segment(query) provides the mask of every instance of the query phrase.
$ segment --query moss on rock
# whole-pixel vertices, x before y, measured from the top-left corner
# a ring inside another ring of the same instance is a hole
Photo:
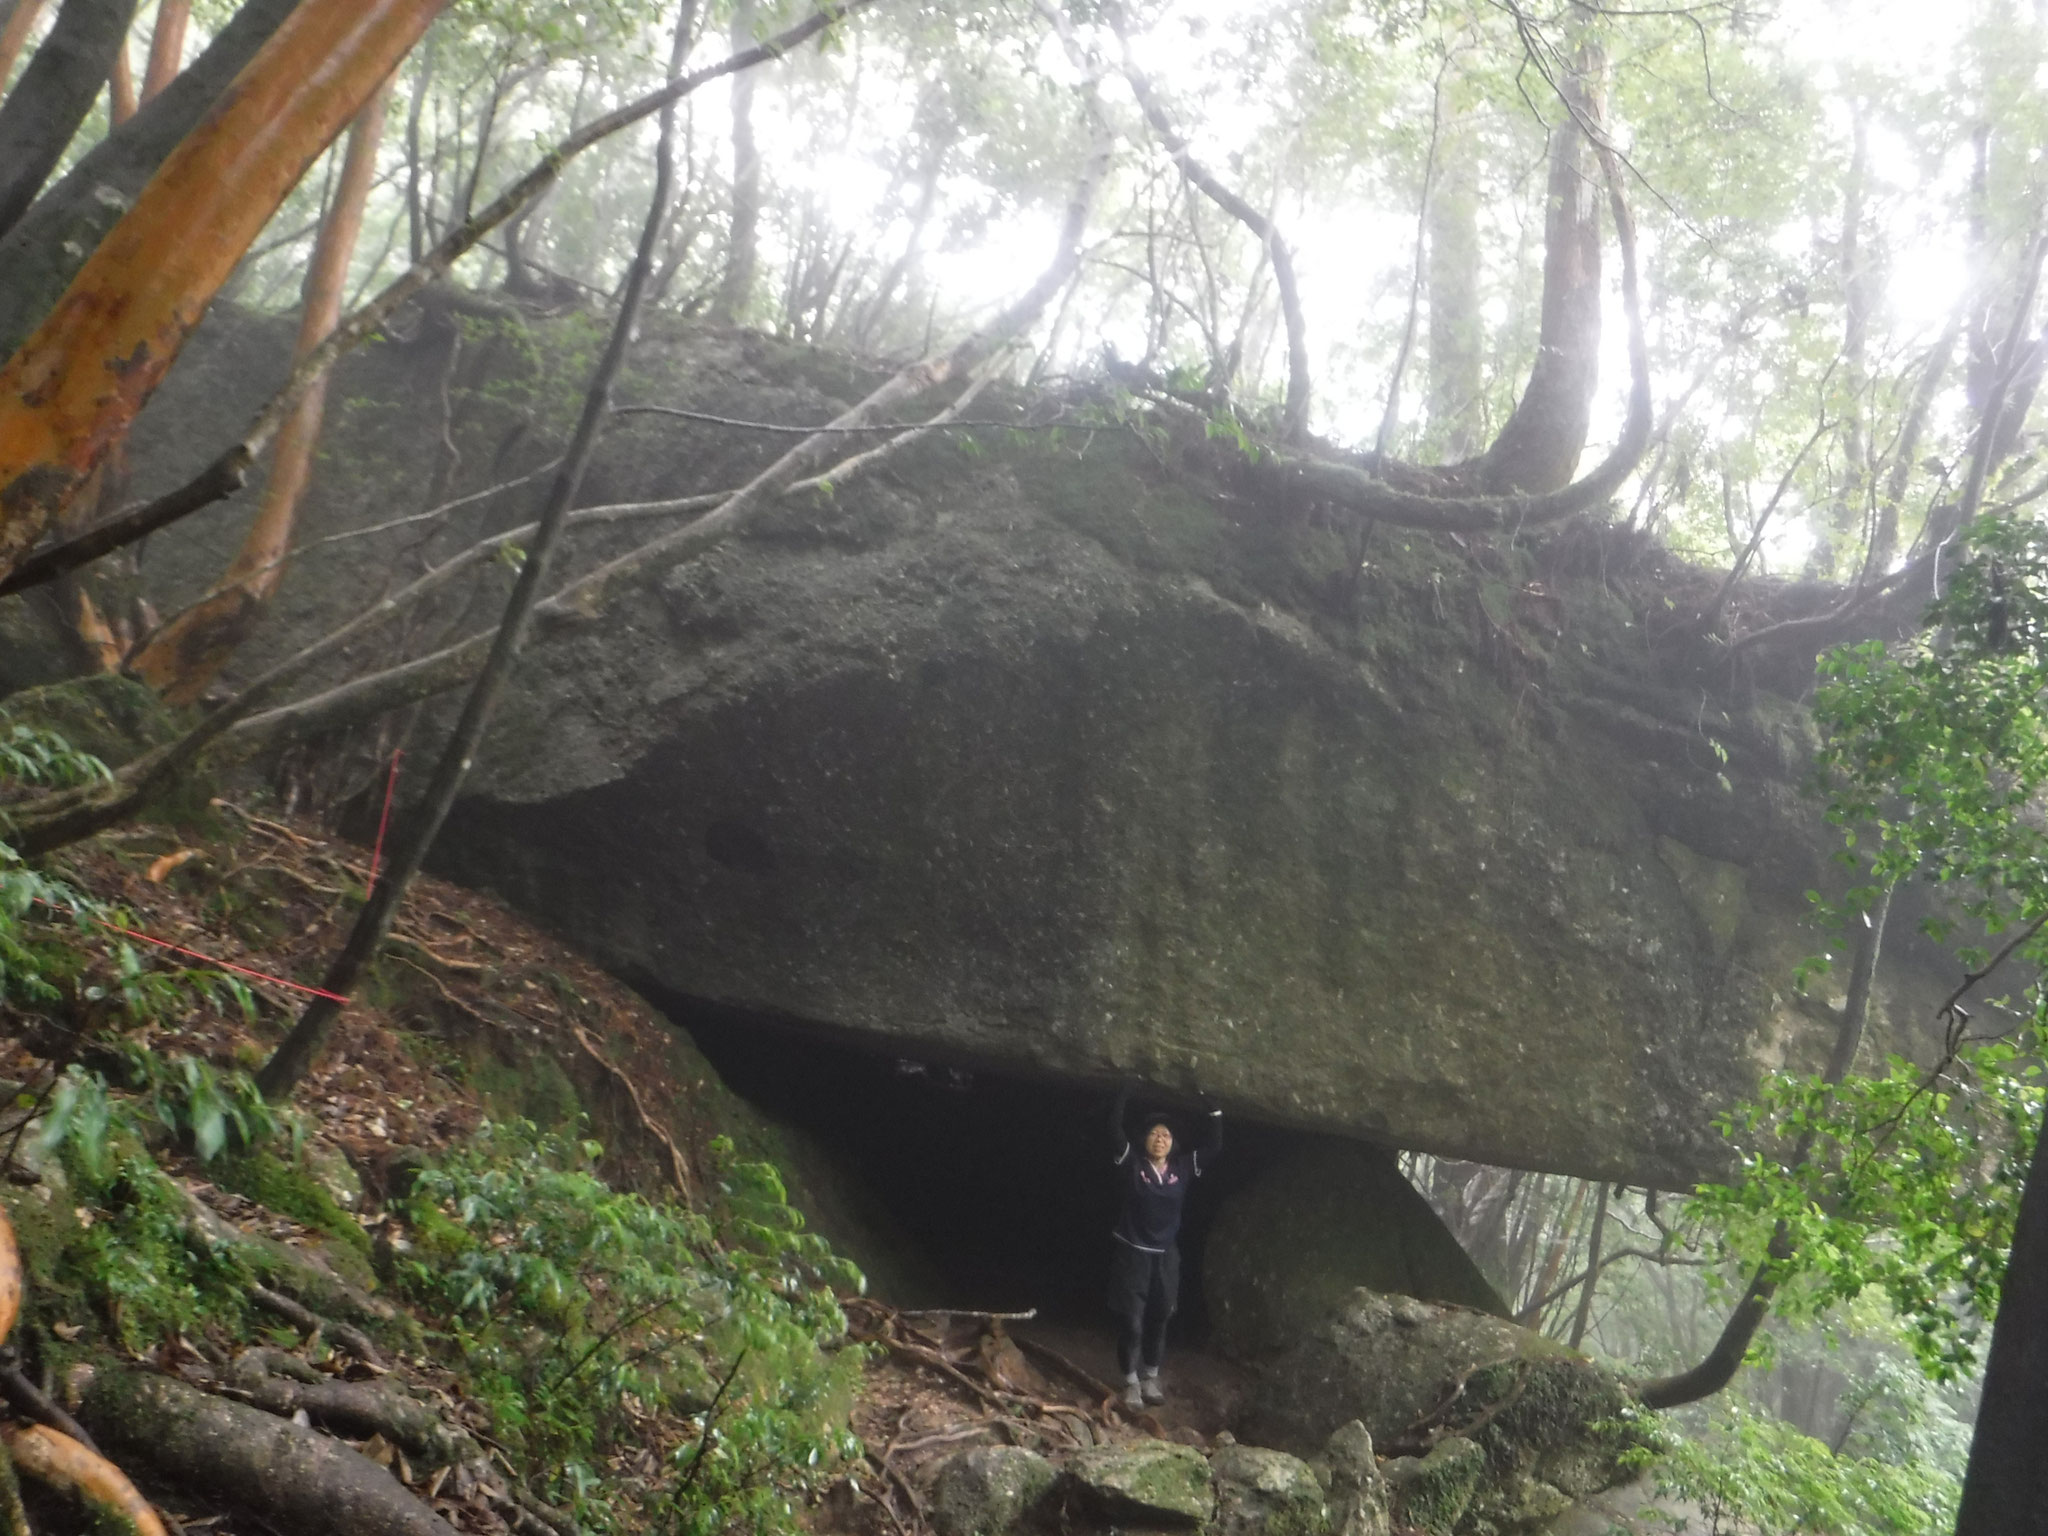
[[[1307,1463],[1284,1452],[1234,1444],[1216,1451],[1209,1462],[1215,1490],[1214,1536],[1323,1536],[1330,1530],[1330,1515],[1324,1492]]]
[[[1494,1532],[1534,1529],[1552,1502],[1544,1487],[1578,1500],[1634,1477],[1649,1438],[1637,1431],[1635,1401],[1624,1383],[1603,1368],[1530,1330],[1479,1312],[1358,1290],[1268,1364],[1246,1410],[1246,1432],[1255,1439],[1308,1455],[1354,1418],[1383,1450],[1435,1436],[1458,1439],[1478,1453],[1479,1474],[1466,1494],[1476,1520]],[[1420,1474],[1404,1464],[1389,1482]],[[1431,1493],[1431,1509],[1441,1512],[1446,1502]]]
[[[1433,1536],[1453,1536],[1487,1473],[1488,1454],[1477,1443],[1452,1435],[1439,1442],[1422,1458],[1396,1458],[1383,1471],[1393,1490],[1393,1505],[1396,1522],[1419,1529]]]
[[[947,1458],[935,1474],[930,1502],[931,1521],[940,1536],[999,1536],[1011,1530],[1052,1487],[1058,1474],[1051,1462],[1029,1450],[1010,1446],[987,1446],[964,1451]]]
[[[1215,1508],[1210,1466],[1200,1452],[1184,1445],[1149,1440],[1135,1445],[1081,1450],[1067,1461],[1065,1472],[1086,1502],[1107,1518],[1159,1525],[1196,1526],[1208,1521]]]

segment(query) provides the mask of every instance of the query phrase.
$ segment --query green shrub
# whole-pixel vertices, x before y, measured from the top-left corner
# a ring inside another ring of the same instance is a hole
[[[859,1447],[844,1425],[859,1367],[859,1350],[843,1345],[845,1323],[826,1279],[857,1280],[787,1205],[772,1168],[734,1163],[724,1171],[733,1216],[727,1244],[700,1213],[612,1190],[590,1170],[601,1149],[519,1124],[493,1127],[421,1174],[407,1203],[414,1247],[398,1268],[401,1288],[445,1327],[454,1362],[493,1416],[495,1433],[546,1485],[537,1490],[601,1533],[650,1521],[686,1536],[731,1530],[793,1531],[797,1505]],[[653,1472],[622,1472],[611,1453],[647,1443],[651,1425],[666,1420],[668,1449]]]

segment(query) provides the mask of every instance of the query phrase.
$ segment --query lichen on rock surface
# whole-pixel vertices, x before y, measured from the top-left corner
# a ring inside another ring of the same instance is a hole
[[[1308,1464],[1285,1452],[1234,1444],[1215,1450],[1209,1461],[1215,1489],[1215,1515],[1210,1528],[1214,1536],[1324,1536],[1330,1529],[1328,1501]]]
[[[1065,1462],[1064,1473],[1085,1507],[1113,1520],[1147,1525],[1192,1527],[1207,1523],[1216,1509],[1210,1464],[1197,1449],[1157,1440],[1077,1451]]]

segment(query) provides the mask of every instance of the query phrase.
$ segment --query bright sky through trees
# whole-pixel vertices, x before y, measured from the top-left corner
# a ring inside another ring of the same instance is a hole
[[[1973,292],[1971,332],[1996,330],[2039,205],[2047,66],[2032,0],[1776,0],[1590,8],[1568,0],[1303,0],[1271,7],[1220,0],[1129,5],[1131,50],[1196,159],[1275,222],[1298,267],[1317,434],[1428,464],[1489,440],[1512,409],[1534,359],[1544,251],[1546,132],[1566,120],[1553,82],[1575,51],[1592,49],[1638,226],[1656,401],[1686,403],[1628,497],[1634,517],[1703,562],[1726,562],[1821,414],[1841,422],[1799,465],[1762,547],[1767,568],[1853,574],[1856,511],[1913,398],[1913,379]],[[1082,148],[1084,70],[1028,0],[934,8],[880,4],[835,41],[758,77],[751,117],[764,185],[757,280],[740,320],[798,339],[896,358],[958,333],[1011,299],[1047,259]],[[1092,9],[1074,13],[1077,44],[1094,54],[1117,155],[1089,228],[1084,271],[1015,364],[1041,383],[1098,373],[1107,359],[1189,379],[1225,376],[1238,409],[1274,408],[1287,374],[1274,282],[1259,241],[1183,180],[1131,93],[1111,30]],[[665,8],[647,0],[588,5],[461,0],[402,71],[351,292],[391,276],[407,256],[407,221],[433,226],[518,171],[540,147],[646,86],[660,68]],[[649,172],[644,131],[582,161],[519,235],[522,256],[589,297],[618,283]],[[670,281],[656,303],[702,314],[725,265],[732,166],[730,97],[720,84],[687,103]],[[266,308],[294,303],[330,170],[323,163],[282,211],[233,296]],[[1896,559],[1961,452],[1963,346],[1925,411],[1927,464],[1909,473]],[[1612,231],[1606,239],[1601,369],[1586,462],[1619,432],[1627,371]],[[706,62],[727,47],[728,10],[714,7],[691,57]],[[504,247],[494,244],[459,273],[486,288],[505,278]],[[193,48],[232,8],[201,5]],[[1834,530],[1789,512],[1833,505]]]

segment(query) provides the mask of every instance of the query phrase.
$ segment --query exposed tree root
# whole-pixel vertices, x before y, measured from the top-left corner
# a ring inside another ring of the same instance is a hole
[[[356,1439],[379,1434],[427,1469],[485,1461],[485,1454],[470,1436],[449,1426],[434,1408],[410,1395],[377,1382],[353,1382],[317,1375],[310,1381],[272,1373],[266,1352],[252,1351],[240,1356],[225,1381],[252,1405],[285,1419],[302,1412],[317,1425]]]
[[[672,1177],[684,1203],[693,1203],[694,1196],[686,1159],[672,1137],[649,1110],[637,1088],[628,1075],[604,1055],[588,1031],[579,1026],[572,1026],[572,1033],[579,1046],[623,1089],[643,1127],[666,1151]]]
[[[340,1441],[250,1406],[210,1395],[171,1378],[118,1369],[93,1370],[80,1386],[79,1416],[109,1450],[177,1485],[200,1490],[296,1536],[455,1536],[451,1526],[381,1467]]]
[[[0,1532],[7,1536],[33,1536],[22,1501],[13,1457],[0,1447]]]
[[[209,1249],[238,1248],[254,1270],[271,1283],[251,1290],[251,1300],[307,1330],[316,1326],[366,1362],[378,1366],[382,1359],[369,1337],[341,1320],[374,1326],[401,1323],[401,1314],[391,1305],[345,1281],[308,1252],[240,1230],[188,1191],[193,1239]]]
[[[251,1286],[248,1293],[252,1302],[308,1332],[320,1332],[346,1349],[358,1359],[378,1369],[386,1368],[383,1356],[369,1336],[351,1325],[329,1319],[287,1296],[263,1286]]]
[[[122,1472],[109,1461],[65,1435],[39,1424],[0,1431],[16,1469],[46,1486],[78,1497],[117,1529],[139,1536],[168,1536],[163,1523]]]
[[[0,1341],[9,1336],[19,1315],[23,1291],[23,1272],[18,1248],[11,1223],[0,1214]]]
[[[48,1426],[93,1450],[98,1449],[91,1438],[72,1416],[31,1381],[14,1364],[0,1362],[0,1394],[15,1411],[24,1417]]]

